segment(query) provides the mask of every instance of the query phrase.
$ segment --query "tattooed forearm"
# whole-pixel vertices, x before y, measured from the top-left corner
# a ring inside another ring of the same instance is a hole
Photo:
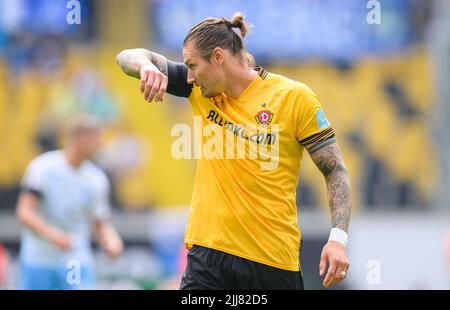
[[[332,138],[321,141],[318,142],[311,146],[308,150],[310,155],[311,155],[315,153],[321,149],[336,142],[335,138],[334,137]]]
[[[332,227],[336,227],[348,232],[348,228],[351,214],[351,191],[348,173],[341,156],[339,148],[334,138],[319,142],[308,148],[308,150],[312,159],[323,174],[325,178],[327,187],[328,198],[331,214]]]
[[[126,49],[119,53],[116,58],[117,62],[121,68],[123,72],[130,76],[137,77],[135,78],[140,78],[140,70],[143,65],[151,63],[151,52],[145,49]]]
[[[345,231],[348,231],[349,222],[351,213],[351,191],[349,179],[347,172],[344,167],[341,171],[340,167],[339,170],[335,170],[335,172],[330,174],[326,179],[328,195],[329,204],[331,212],[332,227],[336,227],[341,229]]]
[[[168,69],[167,58],[164,56],[154,52],[150,52],[151,54],[151,61],[158,69],[161,72],[167,76],[168,76]]]
[[[140,71],[142,67],[147,64],[152,64],[160,71],[168,77],[167,58],[161,55],[142,48],[137,49],[128,49],[124,50],[117,55],[116,59],[122,70],[128,75],[133,77],[140,78]]]

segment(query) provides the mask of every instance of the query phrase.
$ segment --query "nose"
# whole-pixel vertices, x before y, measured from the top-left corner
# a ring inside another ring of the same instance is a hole
[[[195,81],[195,77],[193,75],[191,70],[188,70],[187,81],[188,84],[193,84]]]

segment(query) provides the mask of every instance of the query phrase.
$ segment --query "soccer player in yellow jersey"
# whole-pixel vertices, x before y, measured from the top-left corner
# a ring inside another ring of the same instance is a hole
[[[323,284],[326,288],[343,280],[346,276],[349,265],[346,251],[347,235],[351,210],[349,177],[332,128],[325,116],[317,97],[306,85],[267,71],[254,65],[254,59],[246,50],[242,39],[249,30],[241,13],[236,13],[231,21],[225,18],[207,18],[192,28],[184,40],[183,49],[184,64],[170,61],[163,56],[145,49],[130,49],[122,51],[116,58],[124,73],[140,79],[140,89],[147,101],[163,101],[165,93],[188,98],[196,118],[200,120],[204,135],[217,138],[223,144],[215,144],[214,150],[198,156],[194,190],[184,241],[189,249],[187,267],[181,282],[181,289],[303,289],[303,281],[299,258],[301,235],[298,228],[295,198],[302,156],[305,149],[323,174],[326,182],[332,224],[329,240],[323,249],[319,266],[320,276],[325,275]],[[210,139],[201,139],[200,151],[212,150]]]

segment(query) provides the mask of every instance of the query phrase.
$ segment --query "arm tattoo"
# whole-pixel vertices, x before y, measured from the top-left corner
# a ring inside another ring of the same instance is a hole
[[[150,52],[151,54],[151,61],[158,69],[161,72],[167,76],[168,76],[168,70],[167,59],[166,57],[159,54],[158,53]]]
[[[335,138],[334,137],[332,138],[323,140],[316,143],[309,148],[309,154],[311,155],[315,153],[321,149],[327,146],[336,142]]]
[[[117,62],[120,66],[123,71],[128,75],[133,77],[140,78],[140,71],[142,66],[146,64],[151,63],[157,67],[157,69],[167,76],[168,76],[167,62],[167,58],[159,54],[150,51],[145,49],[140,48],[138,49],[131,49],[125,50],[118,54],[116,58]]]
[[[332,227],[336,227],[348,232],[348,229],[351,212],[351,191],[348,173],[344,163],[338,146],[335,139],[333,138],[320,141],[307,148],[311,158],[322,173],[324,175],[327,187],[328,198],[331,214]]]

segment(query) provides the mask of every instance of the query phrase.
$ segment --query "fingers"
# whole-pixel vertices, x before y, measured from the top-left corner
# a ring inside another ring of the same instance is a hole
[[[161,80],[161,84],[160,85],[159,90],[156,96],[157,99],[155,100],[159,101],[163,101],[165,92],[166,92],[168,83],[168,78],[164,75],[163,75]]]
[[[157,93],[160,87],[161,81],[161,77],[158,75],[156,75],[154,79],[153,84],[150,91],[148,96],[147,99],[148,102],[152,102],[154,100],[155,96]]]
[[[143,70],[140,82],[140,90],[144,95],[144,99],[149,102],[156,101],[156,102],[164,100],[164,95],[167,89],[168,82],[168,78],[163,74],[159,72]]]
[[[346,260],[342,262],[341,261],[337,269],[336,274],[336,278],[339,280],[336,282],[339,282],[343,280],[347,276],[349,267],[349,263],[348,260]]]
[[[323,286],[328,288],[330,286],[340,282],[346,277],[349,267],[349,261],[346,252],[345,246],[337,242],[330,241],[323,248],[320,262],[319,266],[320,272],[320,276],[324,275],[328,263],[328,269],[327,273],[323,282]]]
[[[341,266],[336,269],[336,273],[334,279],[334,283],[337,283],[341,281],[347,276],[347,272],[343,266]]]
[[[64,238],[62,240],[62,246],[63,250],[68,251],[72,249],[72,241],[70,237],[66,236],[64,236]]]
[[[120,243],[116,243],[112,245],[107,249],[107,252],[108,256],[112,257],[116,257],[122,253],[123,249],[123,245]]]
[[[329,265],[328,271],[326,276],[323,282],[323,286],[327,288],[331,285],[332,285],[336,274],[336,270],[337,268],[336,264],[334,260],[332,260]]]
[[[141,93],[144,93],[146,85],[147,80],[149,75],[149,72],[147,71],[143,71],[142,76],[141,74],[140,85],[140,89]]]
[[[144,98],[147,101],[154,83],[154,78],[155,78],[154,74],[149,74],[145,83]]]
[[[63,251],[67,251],[71,250],[73,245],[72,240],[70,236],[64,233],[57,230],[52,230],[51,234],[47,237],[52,242],[54,246]]]
[[[344,279],[346,278],[348,272],[349,266],[348,260],[342,260],[336,257],[331,260],[327,275],[323,281],[323,285],[326,287],[336,284],[340,282]]]
[[[63,245],[63,249],[64,251],[68,251],[72,249],[72,244],[70,243]]]
[[[115,257],[121,254],[123,250],[123,245],[122,241],[118,238],[112,237],[110,237],[106,243],[105,245],[105,249],[109,257]]]
[[[61,239],[56,242],[57,247],[64,251],[68,251],[72,249],[72,242],[70,238],[65,236],[61,236]]]
[[[324,251],[322,251],[319,267],[320,276],[323,276],[325,272],[327,263],[326,255],[325,255]]]

